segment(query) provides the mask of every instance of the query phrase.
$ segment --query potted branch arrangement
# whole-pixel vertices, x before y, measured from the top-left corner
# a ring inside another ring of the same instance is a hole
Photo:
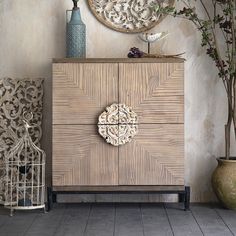
[[[210,3],[212,7],[210,10],[203,0],[178,0],[185,6],[180,10],[178,10],[174,7],[160,7],[159,5],[155,6],[158,13],[170,15],[183,18],[192,22],[200,32],[202,36],[201,46],[205,48],[206,52],[215,63],[218,73],[219,78],[222,80],[226,93],[227,98],[228,114],[227,120],[225,126],[225,157],[217,158],[218,165],[212,176],[212,186],[220,202],[229,209],[236,209],[236,157],[232,157],[230,152],[231,146],[231,140],[235,143],[236,139],[236,0],[209,0],[208,4]],[[197,12],[195,7],[199,3],[205,13],[206,17],[202,19]],[[225,42],[221,48],[219,40],[223,38]],[[234,140],[231,139],[231,134],[232,128],[234,133]]]

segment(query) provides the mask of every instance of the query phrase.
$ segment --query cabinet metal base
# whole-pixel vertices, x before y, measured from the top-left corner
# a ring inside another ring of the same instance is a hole
[[[47,189],[47,193],[48,211],[50,211],[53,207],[53,203],[57,203],[57,194],[138,194],[142,193],[151,194],[178,194],[179,198],[179,202],[183,202],[184,208],[184,210],[189,210],[190,208],[190,187],[188,186],[80,186],[74,187],[70,186],[72,187],[57,187],[53,188],[49,187]]]

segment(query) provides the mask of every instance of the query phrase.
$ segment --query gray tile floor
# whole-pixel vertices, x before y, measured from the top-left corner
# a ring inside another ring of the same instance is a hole
[[[181,205],[175,204],[92,204],[57,204],[52,211],[45,214],[39,211],[29,212],[23,212],[17,211],[13,217],[9,217],[9,211],[0,207],[0,236],[167,236],[171,235],[182,236],[188,235],[195,236],[201,235],[212,236],[221,236],[236,235],[236,211],[227,210],[215,205],[191,204],[191,211],[182,211]]]

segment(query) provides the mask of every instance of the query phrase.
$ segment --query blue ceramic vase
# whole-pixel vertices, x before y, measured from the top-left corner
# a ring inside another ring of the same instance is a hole
[[[85,58],[86,56],[86,26],[82,21],[81,19],[80,8],[74,6],[73,10],[68,10],[67,13],[67,17],[66,38],[66,46],[67,50],[66,54],[68,58]]]

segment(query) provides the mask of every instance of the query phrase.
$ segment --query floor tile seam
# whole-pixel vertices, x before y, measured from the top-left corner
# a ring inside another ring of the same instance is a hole
[[[116,224],[116,212],[117,208],[116,210],[116,205],[114,202],[114,219],[113,232],[113,236],[115,236]]]
[[[213,208],[217,215],[228,229],[233,236],[235,236],[235,235],[228,225],[223,218],[215,208]]]
[[[190,209],[191,215],[192,215],[200,230],[203,236],[205,235],[202,228],[201,227],[196,217],[191,208]]]
[[[168,213],[166,208],[166,204],[164,202],[163,205],[164,209],[169,225],[173,236],[175,236],[173,227],[172,226]]]
[[[52,236],[57,236],[57,233],[63,220],[65,216],[65,214],[67,207],[64,207],[63,209],[62,216],[61,214],[60,219],[58,223],[56,228],[53,233]]]
[[[141,219],[142,226],[143,232],[143,236],[147,236],[145,234],[144,224],[143,217],[142,206],[140,202],[139,206]]]
[[[83,231],[83,235],[86,235],[86,233],[89,221],[92,210],[94,204],[92,203],[91,202],[88,215],[86,223]]]
[[[24,236],[27,236],[27,234],[30,229],[38,217],[40,213],[38,213],[38,215],[37,213],[31,223],[23,233]],[[41,214],[45,214],[47,213],[43,213]],[[14,217],[14,216],[13,215],[13,217]]]

